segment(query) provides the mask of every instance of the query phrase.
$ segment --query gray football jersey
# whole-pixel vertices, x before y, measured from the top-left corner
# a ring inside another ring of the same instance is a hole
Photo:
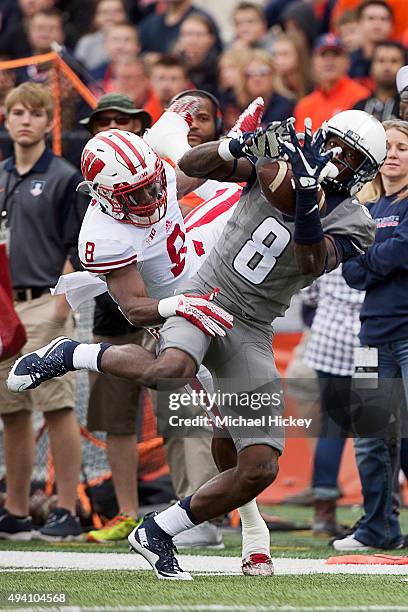
[[[197,273],[199,278],[213,287],[220,287],[220,293],[225,295],[250,317],[259,321],[272,322],[277,316],[282,316],[288,307],[292,296],[300,290],[313,282],[314,276],[301,274],[297,267],[293,245],[294,223],[268,202],[261,192],[259,183],[257,180],[249,191],[243,193],[234,213],[227,223],[219,240]],[[366,250],[374,240],[375,224],[366,208],[361,205],[355,198],[347,198],[322,219],[324,233],[347,236],[360,251]]]

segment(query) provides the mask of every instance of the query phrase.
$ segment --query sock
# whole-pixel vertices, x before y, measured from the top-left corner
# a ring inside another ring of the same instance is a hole
[[[193,515],[190,508],[190,502],[192,495],[179,502],[160,513],[153,519],[162,530],[167,534],[172,537],[182,532],[191,528],[200,523]]]
[[[324,239],[324,235],[321,223],[318,202],[317,189],[307,190],[298,190],[296,192],[296,204],[295,223],[294,240],[297,244],[308,245],[317,243]]]
[[[77,343],[73,349],[72,358],[72,369],[78,370],[79,369],[84,369],[97,372],[101,372],[101,358],[106,349],[112,345],[108,343],[89,344]]]
[[[270,534],[266,524],[261,516],[255,498],[238,509],[242,523],[242,559],[247,559],[252,553],[262,553],[270,556]]]

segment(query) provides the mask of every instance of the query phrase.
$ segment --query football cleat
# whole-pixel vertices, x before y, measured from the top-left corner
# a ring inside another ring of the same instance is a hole
[[[155,535],[148,526],[148,521],[145,520],[140,526],[132,531],[128,537],[131,552],[136,552],[142,555],[146,559],[153,569],[158,579],[167,580],[192,580],[192,576],[188,572],[182,571],[173,552],[177,550],[172,541],[172,539],[166,540]]]
[[[108,543],[117,541],[126,540],[127,536],[136,528],[137,528],[143,519],[136,520],[132,517],[124,513],[120,513],[108,522],[105,526],[100,529],[89,531],[86,538],[88,542],[103,543]]]
[[[71,355],[74,347],[80,343],[65,337],[58,337],[45,346],[21,357],[15,362],[10,371],[7,380],[7,384],[8,390],[14,393],[18,393],[34,389],[47,380],[64,375],[71,369],[67,366],[64,352],[69,346]]]
[[[247,558],[242,560],[242,574],[249,576],[274,576],[274,568],[273,563],[271,557],[265,554],[261,553],[253,553]]]

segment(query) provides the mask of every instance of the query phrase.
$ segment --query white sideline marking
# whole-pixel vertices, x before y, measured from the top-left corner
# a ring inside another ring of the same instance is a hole
[[[65,570],[151,570],[150,566],[144,558],[137,554],[121,553],[90,553],[58,552],[50,551],[46,552],[14,551],[2,551],[0,561],[0,572],[20,570],[28,568],[47,569],[52,571]],[[331,574],[408,575],[408,565],[325,565],[325,559],[274,558],[275,575],[293,575],[322,573]],[[241,575],[241,561],[240,557],[180,555],[180,561],[183,569],[202,574]]]

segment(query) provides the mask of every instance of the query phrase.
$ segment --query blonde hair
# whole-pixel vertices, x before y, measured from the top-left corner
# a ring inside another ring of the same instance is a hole
[[[296,53],[298,61],[298,65],[297,74],[299,78],[299,85],[296,91],[294,93],[286,82],[285,76],[281,77],[283,83],[287,90],[291,91],[292,95],[294,94],[298,100],[310,92],[311,84],[312,80],[311,75],[311,69],[310,54],[303,37],[297,31],[290,31],[288,32],[282,32],[277,35],[276,39],[274,39],[272,49],[272,57],[275,44],[282,41],[291,43]]]
[[[372,182],[367,183],[358,193],[357,196],[361,204],[377,202],[385,192],[383,183],[380,171]],[[403,134],[408,138],[408,122],[398,119],[392,119],[383,122],[382,124],[386,132],[391,129],[395,129]],[[408,196],[408,185],[405,189],[399,192],[393,203],[397,203]],[[408,176],[407,178],[407,184],[408,182]]]
[[[20,103],[27,108],[36,110],[45,109],[49,122],[53,119],[54,104],[51,92],[46,86],[38,83],[24,82],[17,87],[11,90],[6,97],[5,101],[6,115],[8,115],[13,107],[17,104]]]
[[[224,91],[224,86],[220,77],[222,68],[221,67],[223,60],[229,60],[236,66],[238,74],[237,77],[237,82],[232,86],[232,90],[239,105],[241,106],[245,106],[244,86],[244,70],[249,60],[250,50],[246,48],[230,48],[221,54],[218,59],[218,76],[220,89]]]
[[[272,55],[268,52],[262,49],[250,49],[246,59],[246,64],[243,68],[244,83],[243,86],[243,96],[245,99],[245,105],[249,104],[252,100],[252,99],[247,90],[246,84],[245,73],[246,66],[253,61],[257,61],[264,64],[270,68],[272,76],[271,81],[272,86],[271,93],[275,92],[283,96],[291,98],[293,95],[290,91],[286,89],[280,76],[277,74]],[[267,100],[264,101],[267,105]]]

